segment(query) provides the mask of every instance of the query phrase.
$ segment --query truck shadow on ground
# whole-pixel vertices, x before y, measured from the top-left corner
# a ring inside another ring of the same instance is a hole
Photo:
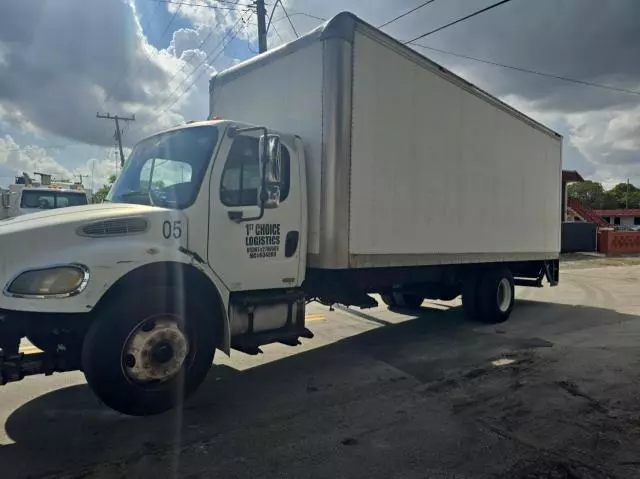
[[[358,419],[342,419],[332,424],[322,411],[404,390],[441,380],[453,371],[485,366],[495,359],[526,350],[553,347],[555,339],[565,332],[639,320],[638,316],[622,314],[606,309],[521,300],[510,321],[499,325],[478,325],[467,321],[458,307],[446,311],[423,308],[415,319],[384,326],[332,343],[243,371],[226,366],[216,366],[198,392],[179,411],[148,418],[127,417],[108,409],[99,402],[86,385],[76,385],[36,397],[12,413],[4,425],[8,435],[16,443],[0,447],[0,458],[5,478],[88,471],[96,464],[121,472],[145,456],[181,456],[181,468],[191,460],[184,452],[190,445],[221,444],[215,459],[230,458],[258,441],[266,449],[271,441],[293,443],[320,429],[348,430]]]

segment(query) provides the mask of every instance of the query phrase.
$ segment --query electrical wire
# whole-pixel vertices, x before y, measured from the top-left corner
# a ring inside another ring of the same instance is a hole
[[[286,17],[281,17],[281,19],[287,19],[297,39],[299,35],[290,17],[281,0],[276,0],[268,20],[266,27],[267,33],[272,24],[272,19],[275,12],[276,6],[280,5]]]
[[[290,25],[292,30],[296,36],[296,38],[299,38],[299,35],[284,5],[281,0],[277,0],[277,4],[279,2],[281,8],[285,14],[286,17]]]
[[[207,60],[217,49],[221,45],[222,45],[227,35],[236,28],[239,22],[243,20],[243,16],[240,16],[231,29],[226,33],[218,44],[214,46],[210,54],[194,67],[192,71],[168,94],[162,102],[161,106],[169,102],[173,96],[179,89]],[[131,130],[134,131],[140,130],[143,128],[154,122],[160,115],[155,116],[157,117],[142,125],[138,124]],[[160,114],[164,113],[169,108],[162,110]],[[168,84],[175,78],[175,74],[168,83]],[[210,35],[215,31],[212,28]],[[142,108],[141,106],[136,113],[138,113]],[[185,94],[186,90],[181,94]],[[175,100],[171,105],[175,104]],[[228,16],[224,17],[228,19]]]
[[[301,15],[299,16],[304,16],[310,18],[322,21],[327,21],[328,19],[323,17],[314,15],[309,13],[299,11],[291,9],[289,9],[291,17]],[[273,21],[279,21],[284,19],[286,17],[281,17],[278,19]]]
[[[640,95],[640,91],[630,90],[603,84],[596,83],[550,73],[541,72],[534,70],[515,66],[478,58],[458,53],[443,50],[418,43],[412,42],[410,44],[436,52],[448,55],[462,58],[482,63],[526,73],[535,75],[593,87],[629,94]]]
[[[410,40],[402,42],[404,44],[411,43],[430,35],[445,29],[449,27],[481,14],[507,3],[512,0],[502,0],[495,3],[456,20],[440,27],[418,36]]]
[[[211,28],[209,33],[207,35],[195,49],[196,50],[201,50],[203,47],[209,40],[212,36],[216,29],[212,28]],[[189,63],[185,60],[181,68],[177,71],[174,74],[167,82],[167,86],[171,84],[171,83],[178,75],[179,74],[184,71],[186,67]]]
[[[157,42],[160,42],[164,37],[167,32],[175,20],[183,5],[179,5],[179,6],[173,14],[171,18],[160,37],[158,37]]]
[[[231,2],[220,2],[226,5],[216,5],[197,3],[177,1],[178,0],[149,0],[158,3],[172,4],[181,6],[187,6],[207,8],[215,10],[233,10],[238,11],[244,8],[251,8],[255,6],[252,4],[243,4]],[[226,6],[227,3],[230,6]]]
[[[212,57],[215,49],[185,78],[181,84],[172,91],[167,97],[171,97],[185,81],[191,77],[199,68],[207,62],[213,62],[224,52],[226,48],[236,37],[239,32],[238,25],[245,19],[242,15],[230,30],[224,36],[220,44],[222,48],[216,55]],[[170,110],[197,82],[207,70],[205,69],[176,97],[174,101],[162,110],[151,120],[140,126],[136,126],[131,130],[140,130],[158,121],[161,115]],[[223,42],[229,37],[227,43]]]
[[[247,20],[243,20],[243,30],[247,37],[248,38],[250,34],[247,25],[255,25]],[[247,43],[247,47],[250,52],[255,55],[259,54],[259,52],[253,49],[250,42],[248,40]]]
[[[274,24],[272,22],[271,29],[272,27],[276,35],[279,39],[281,43],[285,43],[284,39],[283,38],[278,31]]]
[[[377,28],[382,28],[418,10],[436,1],[437,0],[428,0],[404,13],[393,18],[378,26]]]

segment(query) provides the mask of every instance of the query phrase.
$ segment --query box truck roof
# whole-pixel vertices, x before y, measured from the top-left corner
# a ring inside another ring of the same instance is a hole
[[[210,94],[215,88],[224,84],[278,59],[288,55],[316,41],[334,38],[340,38],[353,44],[356,31],[372,37],[417,63],[454,84],[495,105],[550,135],[559,138],[563,138],[560,134],[531,118],[466,80],[426,57],[375,27],[349,12],[342,12],[296,40],[284,44],[274,49],[237,64],[227,70],[214,74],[210,80],[209,87]]]

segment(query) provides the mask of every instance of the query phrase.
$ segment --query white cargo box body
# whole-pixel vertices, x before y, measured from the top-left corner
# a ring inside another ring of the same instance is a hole
[[[211,114],[299,135],[305,144],[308,184],[308,267],[335,269],[557,259],[560,247],[561,136],[477,88],[352,15],[342,13],[306,36],[230,69],[211,79]]]

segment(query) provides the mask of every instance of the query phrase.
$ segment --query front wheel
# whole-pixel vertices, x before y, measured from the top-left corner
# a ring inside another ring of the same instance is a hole
[[[214,318],[208,317],[196,301],[190,301],[176,289],[164,287],[154,287],[132,294],[125,294],[111,300],[109,305],[101,312],[90,327],[82,347],[82,368],[88,383],[99,398],[108,406],[125,414],[142,416],[164,412],[178,405],[201,384],[212,364],[216,345]]]

